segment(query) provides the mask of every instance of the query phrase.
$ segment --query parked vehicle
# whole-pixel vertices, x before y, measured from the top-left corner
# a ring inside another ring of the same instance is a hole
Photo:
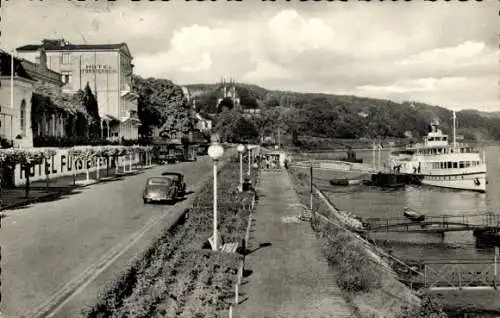
[[[152,202],[159,202],[166,201],[174,204],[178,197],[179,192],[178,183],[175,179],[175,176],[169,175],[158,177],[152,177],[148,178],[143,192],[143,200],[145,204]]]
[[[182,173],[174,172],[164,172],[163,171],[162,176],[166,176],[171,177],[176,184],[178,191],[178,197],[183,198],[186,194],[186,184],[184,181],[184,177]]]

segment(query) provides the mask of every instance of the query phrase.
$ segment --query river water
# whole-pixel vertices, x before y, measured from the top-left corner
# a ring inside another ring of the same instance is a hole
[[[352,212],[363,218],[403,218],[402,212],[405,206],[430,216],[447,215],[470,215],[491,212],[500,214],[500,147],[487,147],[486,152],[488,177],[487,193],[479,193],[438,188],[425,186],[419,187],[407,186],[401,189],[389,190],[361,185],[345,186],[332,186],[328,182],[332,175],[323,171],[317,173],[314,181],[331,199],[339,209]],[[391,242],[387,246],[395,255],[404,259],[422,260],[439,259],[492,259],[493,253],[492,248],[477,248],[472,233],[468,232],[447,232],[442,243],[434,244],[414,244]],[[367,163],[371,163],[373,158],[372,151],[357,151],[356,155]],[[336,157],[343,156],[343,153],[330,154],[314,156],[318,158]],[[389,151],[381,151],[381,162],[388,158]]]

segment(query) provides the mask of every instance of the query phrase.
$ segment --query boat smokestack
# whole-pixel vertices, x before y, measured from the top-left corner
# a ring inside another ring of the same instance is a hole
[[[456,113],[457,112],[453,111],[453,146],[455,150],[456,147]]]

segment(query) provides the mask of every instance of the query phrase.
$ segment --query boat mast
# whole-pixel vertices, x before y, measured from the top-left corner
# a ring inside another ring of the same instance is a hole
[[[454,110],[453,112],[453,147],[455,150],[456,146],[456,114]]]

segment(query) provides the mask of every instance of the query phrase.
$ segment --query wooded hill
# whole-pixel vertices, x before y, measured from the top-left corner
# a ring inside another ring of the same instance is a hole
[[[404,138],[407,131],[411,132],[414,137],[420,137],[426,134],[428,130],[428,125],[431,120],[438,118],[444,131],[451,134],[452,130],[452,111],[443,107],[417,102],[407,102],[399,103],[388,100],[339,95],[268,90],[255,85],[236,83],[236,89],[243,108],[260,108],[263,116],[271,117],[273,130],[279,126],[286,132],[298,135],[349,139],[360,138],[373,138],[377,136]],[[464,136],[465,140],[500,140],[500,112],[487,113],[474,110],[457,111],[457,133]],[[222,86],[218,84],[193,84],[188,86],[191,94],[197,101],[197,107],[200,112],[205,114],[216,113],[217,98],[221,97]],[[259,131],[264,132],[262,128],[256,127]],[[269,119],[265,125],[270,125]]]

